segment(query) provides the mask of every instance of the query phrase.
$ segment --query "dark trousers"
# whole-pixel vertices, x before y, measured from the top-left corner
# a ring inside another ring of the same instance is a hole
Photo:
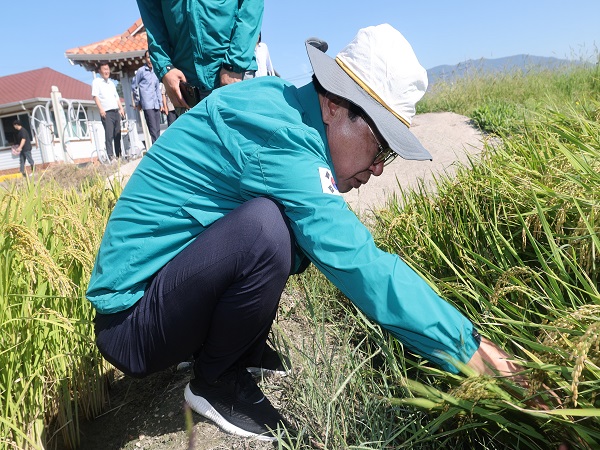
[[[167,115],[167,126],[170,126],[178,117],[178,116],[175,110],[170,110]]]
[[[105,132],[105,146],[108,157],[112,159],[114,156],[119,157],[121,156],[121,117],[118,109],[106,111],[106,115],[102,118],[102,122]],[[113,140],[114,142],[114,151],[113,148]]]
[[[96,342],[103,356],[116,367],[128,375],[140,377],[170,367],[194,354],[196,358],[194,369],[196,374],[211,382],[232,367],[260,360],[270,328],[275,317],[280,297],[292,267],[293,252],[291,232],[279,205],[265,198],[256,198],[247,202],[213,224],[156,274],[140,300],[132,308],[115,314],[97,315],[95,320]]]
[[[20,171],[24,177],[25,175],[26,177],[25,165],[25,161],[29,162],[33,172],[34,166],[34,161],[32,155],[32,151],[30,150],[28,151],[22,150],[19,155],[20,163]]]
[[[153,144],[157,140],[160,135],[160,127],[161,113],[159,109],[144,109],[144,114],[152,142]]]

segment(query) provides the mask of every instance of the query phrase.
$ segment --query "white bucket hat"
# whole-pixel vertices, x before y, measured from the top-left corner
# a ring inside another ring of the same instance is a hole
[[[415,111],[415,105],[423,96],[427,88],[427,72],[419,63],[411,46],[401,33],[388,24],[360,29],[354,39],[332,59],[316,46],[317,39],[313,38],[306,41],[307,52],[316,77],[324,89],[353,103],[359,107],[369,116],[392,150],[404,159],[419,160],[432,160],[431,155],[409,130]]]

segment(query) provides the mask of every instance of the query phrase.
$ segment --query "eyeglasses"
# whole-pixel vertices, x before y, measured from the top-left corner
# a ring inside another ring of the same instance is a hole
[[[372,165],[377,165],[383,163],[385,166],[392,162],[396,158],[397,154],[390,147],[385,148],[381,145],[375,134],[367,121],[365,119],[365,123],[366,123],[374,139],[377,144],[379,150],[373,161]]]

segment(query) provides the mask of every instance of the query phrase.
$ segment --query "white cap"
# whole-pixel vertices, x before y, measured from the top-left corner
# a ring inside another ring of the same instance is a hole
[[[427,88],[427,72],[420,64],[411,46],[401,33],[388,24],[382,24],[361,29],[350,43],[340,51],[334,60],[307,42],[307,51],[316,77],[326,90],[359,106],[372,120],[390,147],[403,158],[420,160],[431,159],[431,155],[408,129],[415,113],[415,105],[423,96]]]

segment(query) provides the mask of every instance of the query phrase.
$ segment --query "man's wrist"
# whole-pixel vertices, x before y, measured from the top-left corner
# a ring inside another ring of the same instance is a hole
[[[221,68],[227,71],[237,73],[242,73],[243,71],[242,69],[234,65],[223,62],[221,66]]]
[[[161,69],[159,73],[159,79],[162,80],[163,78],[167,73],[175,68],[173,65],[169,64],[168,64]]]

